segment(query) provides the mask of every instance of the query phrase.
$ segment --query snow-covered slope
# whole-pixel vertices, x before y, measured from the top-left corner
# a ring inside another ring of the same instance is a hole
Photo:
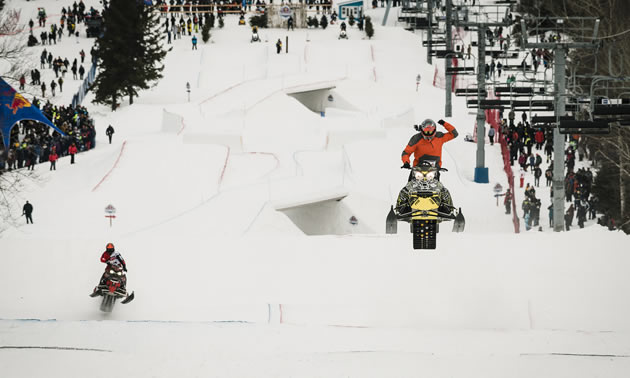
[[[507,187],[498,145],[486,145],[486,162],[490,172],[490,184],[474,184],[475,145],[458,138],[444,146],[442,179],[467,217],[466,233],[451,234],[447,223],[441,227],[436,251],[414,251],[403,223],[397,235],[384,235],[384,219],[408,174],[400,168],[400,153],[414,131],[411,124],[390,128],[392,118],[441,119],[444,107],[444,92],[431,86],[434,68],[426,64],[420,36],[375,22],[376,36],[369,41],[353,28],[349,40],[338,41],[336,25],[324,30],[264,30],[262,44],[249,43],[249,29],[228,16],[224,30],[213,29],[212,41],[191,52],[189,36],[175,41],[166,61],[165,78],[154,88],[141,94],[133,106],[124,105],[116,112],[85,102],[97,125],[97,148],[77,156],[76,165],[63,158],[52,173],[45,164],[36,167],[37,179],[28,183],[20,196],[34,204],[34,225],[8,225],[0,237],[0,253],[4,267],[0,280],[0,371],[8,377],[110,376],[103,361],[116,361],[116,368],[130,376],[325,377],[507,377],[622,377],[630,368],[630,303],[626,294],[630,286],[625,270],[630,261],[624,247],[627,237],[593,226],[565,233],[534,232],[514,234],[511,220],[495,202],[492,190],[495,182]],[[107,315],[98,311],[98,300],[87,297],[104,269],[98,259],[106,243],[113,242],[128,262],[129,288],[136,291],[136,299]],[[288,88],[334,80],[337,93],[355,109],[332,110],[322,118],[285,93]],[[338,222],[333,235],[308,236],[284,213],[274,210],[278,203],[313,201],[343,191],[348,195],[342,200],[296,215],[314,230],[323,222]],[[472,132],[474,121],[460,98],[454,98],[452,122],[462,135]],[[7,6],[21,6],[24,19],[34,16],[35,6],[45,6],[51,15],[62,5],[55,0],[12,1]],[[56,54],[73,56],[92,41],[82,38],[53,45]],[[350,135],[341,147],[328,144],[331,136],[342,128]],[[273,42],[289,35],[290,53],[276,54]],[[118,209],[111,228],[103,210],[109,203]],[[110,146],[103,132],[109,123],[117,129]],[[53,101],[68,104],[73,85]],[[174,115],[168,128],[163,125],[164,109]],[[186,82],[191,83],[191,103],[187,103]],[[359,227],[348,224],[350,215],[357,216]],[[42,47],[32,48],[35,65]],[[423,77],[418,93],[415,80],[417,73]],[[52,80],[51,70],[44,70],[44,80]],[[383,10],[370,10],[377,21]]]

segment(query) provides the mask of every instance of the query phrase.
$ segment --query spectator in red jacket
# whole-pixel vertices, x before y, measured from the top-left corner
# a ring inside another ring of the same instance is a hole
[[[75,155],[77,152],[77,148],[74,142],[69,146],[68,151],[69,155],[70,153],[71,159],[71,164],[74,164],[75,160]]]
[[[53,147],[50,154],[48,158],[51,164],[50,166],[50,170],[56,170],[56,162],[58,158],[58,156],[56,152],[54,147]]]
[[[540,129],[534,133],[534,138],[536,145],[536,149],[538,150],[542,149],[545,139],[544,132]]]

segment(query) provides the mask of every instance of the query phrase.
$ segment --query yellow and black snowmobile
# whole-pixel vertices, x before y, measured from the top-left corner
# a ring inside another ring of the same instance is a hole
[[[413,235],[413,249],[435,249],[437,233],[439,229],[439,222],[454,220],[453,232],[463,232],[466,223],[460,208],[458,211],[453,205],[450,193],[438,179],[440,171],[448,171],[428,162],[422,162],[412,169],[412,175],[410,180],[404,188],[400,191],[395,209],[392,205],[386,221],[386,233],[397,233],[397,221],[410,222]]]

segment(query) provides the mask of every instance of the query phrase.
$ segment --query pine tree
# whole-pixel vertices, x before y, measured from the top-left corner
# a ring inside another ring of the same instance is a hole
[[[366,16],[365,21],[365,32],[369,39],[371,39],[374,34],[374,30],[373,25],[371,21],[371,17],[370,16]]]
[[[112,0],[108,10],[103,13],[105,30],[103,36],[97,39],[95,53],[98,62],[99,72],[92,86],[95,96],[94,102],[110,105],[113,111],[118,107],[120,99],[125,93],[124,89],[131,64],[129,59],[132,55],[132,47],[127,41],[131,40],[129,33],[134,30],[134,14],[129,8],[135,8],[134,3],[123,0]]]
[[[318,28],[319,24],[319,22],[316,17],[308,17],[307,24],[309,26],[311,26],[315,28]]]
[[[324,15],[323,15],[320,21],[320,26],[321,24],[322,29],[326,29],[326,28],[328,25],[328,21],[326,16]]]
[[[100,69],[93,86],[95,93],[94,102],[111,105],[112,111],[116,109],[122,96],[128,95],[131,105],[139,89],[148,89],[152,83],[160,79],[163,68],[161,61],[166,55],[162,42],[164,35],[160,30],[159,16],[153,7],[144,7],[143,1],[112,0],[108,8],[104,13],[105,32],[103,36],[97,39],[97,45],[96,56],[98,60]]]
[[[166,55],[163,42],[164,36],[160,29],[160,15],[158,9],[154,7],[144,6],[143,1],[139,1],[138,17],[139,21],[136,28],[136,34],[134,54],[132,62],[132,74],[129,81],[125,87],[125,94],[129,96],[130,104],[133,104],[133,97],[138,95],[137,89],[148,89],[153,86],[163,77],[162,72],[164,68],[162,61]]]
[[[210,13],[209,15],[207,14],[205,15],[206,19],[205,23],[206,23],[210,24],[210,28],[214,28],[215,26],[215,18],[214,14]]]
[[[211,36],[210,31],[211,26],[210,23],[206,22],[207,23],[204,23],[202,30],[202,40],[205,42],[203,43],[207,43]]]

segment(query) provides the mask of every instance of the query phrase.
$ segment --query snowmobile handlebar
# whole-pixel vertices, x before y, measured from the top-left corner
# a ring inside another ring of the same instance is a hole
[[[434,167],[436,171],[445,172],[449,171],[448,170],[448,169],[440,167]],[[403,165],[402,167],[401,165],[401,169],[408,169],[410,170],[414,168],[410,166]]]

